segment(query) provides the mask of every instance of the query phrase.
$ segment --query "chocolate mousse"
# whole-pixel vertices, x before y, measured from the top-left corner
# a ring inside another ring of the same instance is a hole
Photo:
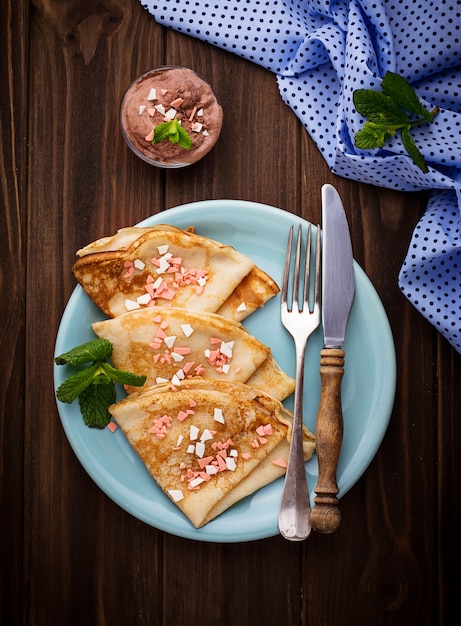
[[[130,148],[142,159],[154,165],[167,168],[182,167],[196,162],[208,153],[215,144],[221,131],[223,113],[210,85],[191,69],[173,66],[167,66],[154,69],[142,75],[132,83],[124,95],[121,106],[120,122],[123,135]]]

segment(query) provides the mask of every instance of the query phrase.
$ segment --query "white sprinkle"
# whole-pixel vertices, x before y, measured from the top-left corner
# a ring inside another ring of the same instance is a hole
[[[176,336],[172,335],[174,336],[168,336],[164,338],[164,341],[168,348],[172,348],[173,347],[176,340]]]
[[[209,475],[213,475],[217,473],[218,472],[218,468],[216,466],[212,465],[207,465],[205,468],[205,472]]]
[[[247,309],[246,305],[243,301],[237,308],[238,313],[239,312],[246,311]]]
[[[174,502],[178,502],[185,498],[184,497],[182,490],[170,489],[172,490],[168,490],[168,492],[170,496],[174,501]]]
[[[178,112],[174,109],[172,108],[165,112],[165,118],[172,120],[174,119],[177,113]]]
[[[140,105],[139,108],[138,114],[141,115],[143,114],[146,108],[146,105]]]
[[[136,300],[139,305],[147,305],[151,300],[151,296],[147,293],[137,297],[137,300]]]
[[[164,245],[159,245],[157,248],[159,254],[162,255],[166,254],[168,252],[169,246],[168,244],[162,244]]]
[[[195,123],[191,125],[191,130],[194,132],[198,133],[202,130],[203,124],[202,124],[199,122],[195,122]]]
[[[185,374],[183,370],[184,369],[179,369],[178,371],[177,369],[176,376],[181,380],[183,380],[185,378]]]
[[[157,104],[159,105],[155,105],[155,109],[162,115],[165,115],[166,110],[162,104]]]
[[[197,280],[197,283],[202,287],[206,285],[207,279],[204,277],[202,277]]]
[[[152,101],[156,99],[157,97],[156,90],[155,88],[151,88],[147,97],[148,102],[149,101]]]
[[[127,311],[130,311],[141,308],[140,307],[140,306],[137,302],[130,299],[126,299],[125,302],[125,309],[126,307]]]
[[[230,364],[226,363],[222,365],[222,372],[226,374],[228,374],[230,371]]]
[[[159,266],[156,270],[157,274],[161,274],[166,272],[169,269],[170,265],[167,259],[164,256],[159,259]]]
[[[181,381],[179,377],[175,374],[175,376],[174,374],[171,380],[171,383],[175,386],[179,386],[181,385]]]
[[[168,379],[161,377],[157,377],[156,380],[156,384],[160,384],[169,382]]]
[[[203,136],[209,136],[209,134],[207,130],[205,129],[203,132]]]
[[[236,463],[233,457],[228,456],[225,460],[226,464],[228,470],[235,471],[236,467]]]
[[[191,423],[190,430],[190,440],[193,441],[197,440],[198,438],[199,432],[199,428],[196,426],[192,424]]]
[[[203,458],[205,451],[205,444],[202,442],[197,442],[196,446],[195,447],[195,451],[196,455],[200,458]]]
[[[209,358],[211,354],[211,353],[210,349],[206,348],[204,351],[204,356],[207,358]]]
[[[198,486],[202,483],[204,482],[204,478],[198,476],[189,483],[190,487],[193,488]]]
[[[176,442],[176,447],[179,447],[183,440],[183,436],[181,433],[178,437],[177,444]]]
[[[212,439],[213,439],[213,436],[209,429],[204,429],[200,438],[200,441],[204,442],[205,441]]]
[[[163,279],[160,275],[154,282],[152,285],[153,289],[158,289],[162,283],[163,281]]]
[[[194,444],[190,444],[187,449],[187,453],[190,454],[194,454],[195,452],[195,446]]]
[[[175,362],[179,363],[180,362],[183,360],[184,360],[184,356],[173,351],[171,354],[171,356]]]
[[[190,324],[181,324],[181,328],[183,332],[186,337],[190,337],[193,332],[193,329]]]
[[[143,270],[145,267],[145,263],[140,259],[136,259],[134,262],[134,266],[136,269]]]
[[[225,422],[222,411],[223,410],[219,408],[215,408],[214,410],[214,414],[213,415],[214,421],[224,424]]]
[[[234,457],[238,457],[238,451],[235,449],[231,449],[229,453],[229,456]]]
[[[220,348],[220,352],[227,357],[230,358],[232,357],[232,350],[234,345],[233,341],[229,342],[222,342]]]
[[[196,116],[203,116],[204,110],[203,112],[203,108],[202,108],[198,110],[196,114],[198,115]]]

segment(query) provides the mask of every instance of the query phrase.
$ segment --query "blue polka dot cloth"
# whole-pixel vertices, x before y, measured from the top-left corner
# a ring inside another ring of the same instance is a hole
[[[461,353],[461,4],[455,0],[140,0],[158,23],[227,50],[258,64],[274,73],[284,102],[294,111],[320,150],[332,172],[340,176],[375,185],[403,191],[431,190],[427,210],[415,229],[399,275],[399,288],[419,311],[432,323],[457,351]],[[387,71],[400,74],[412,85],[423,105],[431,111],[436,105],[441,109],[432,123],[413,127],[411,135],[430,169],[426,174],[410,158],[398,133],[381,148],[364,151],[354,147],[354,137],[366,120],[356,112],[352,93],[357,89],[381,90],[382,79]]]

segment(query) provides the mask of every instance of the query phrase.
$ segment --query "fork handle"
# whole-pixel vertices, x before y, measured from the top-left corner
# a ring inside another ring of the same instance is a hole
[[[321,387],[320,400],[316,424],[316,447],[319,467],[317,484],[315,488],[315,505],[311,514],[311,522],[312,528],[321,533],[331,533],[337,530],[340,524],[341,514],[338,505],[337,495],[339,491],[336,479],[336,473],[343,437],[343,420],[341,398],[341,385],[344,372],[344,351],[336,348],[324,348],[321,352],[320,367]]]

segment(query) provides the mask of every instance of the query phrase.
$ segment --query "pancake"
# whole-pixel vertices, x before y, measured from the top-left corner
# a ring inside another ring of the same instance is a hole
[[[78,259],[72,269],[75,278],[96,305],[109,317],[115,317],[128,311],[155,305],[191,308],[202,311],[216,312],[240,322],[279,292],[277,284],[248,258],[233,248],[186,230],[163,224],[150,227],[133,227],[120,229],[115,235],[97,240],[77,252]]]
[[[171,307],[148,307],[92,324],[92,328],[98,337],[105,338],[113,344],[112,361],[116,368],[147,376],[143,389],[166,381],[178,387],[184,379],[199,376],[206,379],[220,379],[230,381],[245,382],[281,400],[288,396],[294,389],[294,380],[281,370],[274,360],[270,349],[255,338],[240,324],[216,314]],[[127,392],[131,393],[140,389],[127,387]]]
[[[241,383],[197,378],[186,381],[174,391],[169,384],[158,385],[139,393],[134,393],[111,407],[110,412],[158,485],[189,519],[196,528],[200,528],[237,502],[284,474],[288,456],[292,417],[282,404],[269,395]],[[305,428],[304,435],[305,461],[312,456],[315,446],[314,436]]]

